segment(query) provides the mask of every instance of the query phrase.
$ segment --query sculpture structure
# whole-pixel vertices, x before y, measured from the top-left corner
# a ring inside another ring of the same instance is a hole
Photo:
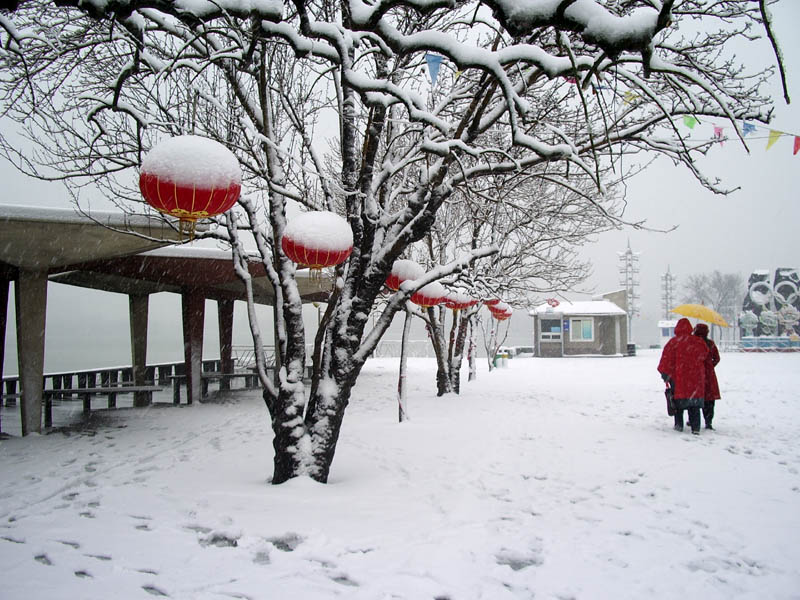
[[[744,349],[800,349],[800,270],[793,268],[777,268],[772,283],[767,270],[756,270],[750,276],[748,282],[748,290],[744,299],[739,319]]]

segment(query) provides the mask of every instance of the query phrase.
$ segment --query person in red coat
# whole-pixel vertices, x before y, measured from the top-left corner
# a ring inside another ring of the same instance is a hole
[[[705,364],[705,387],[704,400],[702,411],[706,429],[713,430],[712,422],[714,415],[715,405],[715,401],[721,397],[717,378],[715,372],[715,367],[720,361],[720,355],[717,347],[714,341],[708,338],[709,330],[707,324],[699,323],[694,327],[694,335],[702,339],[707,345],[709,352]]]
[[[699,434],[700,426],[700,414],[705,394],[705,362],[709,352],[708,348],[702,339],[692,334],[692,326],[688,319],[682,317],[676,325],[674,337],[669,340],[663,349],[658,370],[664,380],[672,386],[675,405],[675,429],[682,432],[684,423],[683,410],[687,410],[692,434]]]

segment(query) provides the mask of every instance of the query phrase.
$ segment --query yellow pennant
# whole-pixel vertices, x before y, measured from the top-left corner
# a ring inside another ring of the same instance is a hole
[[[768,151],[783,134],[783,132],[775,130],[770,130],[767,144],[766,148]]]
[[[630,104],[636,101],[640,96],[636,93],[629,90],[625,92],[623,100],[624,99],[624,104]]]

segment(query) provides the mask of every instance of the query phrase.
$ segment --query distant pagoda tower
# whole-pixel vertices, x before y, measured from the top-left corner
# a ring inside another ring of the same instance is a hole
[[[639,271],[638,264],[640,253],[631,251],[629,239],[626,251],[618,252],[620,265],[618,269],[620,274],[620,284],[625,289],[627,299],[628,333],[628,342],[633,343],[632,327],[633,317],[639,315],[639,296],[637,291],[639,284],[638,277]]]
[[[676,277],[671,274],[669,265],[665,274],[661,275],[661,296],[663,308],[663,316],[664,320],[669,320],[675,317],[669,312],[674,305],[674,296],[676,288]]]

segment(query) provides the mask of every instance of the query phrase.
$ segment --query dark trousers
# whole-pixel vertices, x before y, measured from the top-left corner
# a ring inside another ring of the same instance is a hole
[[[700,418],[701,409],[698,407],[690,407],[685,409],[688,413],[688,419],[690,427],[694,431],[699,431],[701,422],[701,416]],[[684,424],[683,409],[677,408],[674,416],[675,426],[682,428]]]
[[[704,419],[706,426],[711,426],[714,415],[715,401],[713,400],[705,400],[703,406],[702,410]]]

